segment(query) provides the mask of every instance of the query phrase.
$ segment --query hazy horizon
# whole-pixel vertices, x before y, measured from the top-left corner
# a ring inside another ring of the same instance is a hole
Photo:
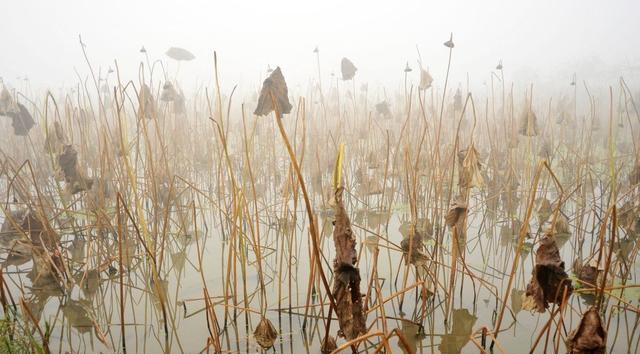
[[[292,90],[305,87],[312,80],[317,80],[318,72],[314,47],[319,46],[323,86],[328,86],[332,73],[339,73],[340,58],[349,57],[358,68],[355,82],[394,88],[403,83],[403,70],[407,61],[414,70],[409,78],[415,82],[418,76],[418,48],[437,85],[443,80],[449,51],[442,44],[453,31],[456,46],[453,52],[451,78],[452,85],[465,84],[468,73],[472,86],[476,87],[489,79],[498,61],[503,60],[506,79],[524,85],[530,82],[569,82],[572,72],[577,72],[579,79],[600,78],[604,86],[615,84],[615,77],[624,76],[631,82],[640,71],[640,48],[633,44],[640,27],[637,15],[640,11],[640,2],[619,0],[606,3],[594,1],[545,1],[427,2],[405,1],[383,2],[342,2],[333,0],[320,2],[277,1],[263,2],[224,2],[114,1],[110,2],[68,1],[62,3],[29,0],[8,2],[4,5],[7,15],[0,24],[4,51],[0,58],[0,75],[8,85],[19,88],[24,87],[21,81],[26,76],[32,89],[39,90],[73,86],[77,84],[79,74],[84,80],[89,74],[78,39],[81,35],[94,70],[103,74],[117,61],[123,80],[137,80],[138,65],[146,59],[139,51],[144,45],[152,62],[159,58],[168,65],[169,75],[178,79],[186,90],[211,84],[213,76],[213,53],[217,50],[222,82],[225,88],[238,84],[241,91],[258,89],[268,66],[280,66]],[[163,54],[171,46],[184,47],[195,54],[195,60],[178,65]]]

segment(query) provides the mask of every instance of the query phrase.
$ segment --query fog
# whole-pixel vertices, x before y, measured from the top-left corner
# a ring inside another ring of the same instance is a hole
[[[170,75],[176,75],[187,91],[211,83],[213,76],[213,52],[217,51],[223,85],[255,90],[264,78],[268,65],[281,67],[292,90],[302,87],[319,76],[314,47],[319,47],[321,76],[324,86],[330,81],[331,73],[339,73],[340,58],[349,57],[359,67],[357,81],[393,88],[403,83],[405,63],[417,68],[418,50],[437,83],[443,79],[449,51],[441,45],[453,33],[456,47],[453,52],[451,76],[453,83],[466,83],[468,75],[471,86],[483,85],[500,59],[504,62],[505,76],[518,83],[568,82],[575,71],[580,79],[598,79],[602,85],[614,84],[617,77],[624,76],[630,81],[640,73],[640,49],[638,45],[640,2],[631,0],[587,1],[424,1],[193,1],[79,1],[4,1],[0,5],[0,36],[2,44],[0,59],[0,75],[6,83],[15,87],[39,90],[72,86],[90,74],[78,40],[81,34],[92,67],[103,74],[117,63],[122,79],[137,79],[139,63],[147,60],[139,51],[144,45],[151,61],[163,59]],[[178,65],[163,54],[171,46],[184,47],[195,54],[196,60]]]
[[[640,353],[640,45],[640,0],[480,0],[470,1],[226,0],[0,0],[0,353],[288,353],[421,353],[462,354],[495,353]]]

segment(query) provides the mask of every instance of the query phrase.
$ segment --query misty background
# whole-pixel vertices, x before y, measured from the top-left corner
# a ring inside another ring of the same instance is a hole
[[[139,64],[146,59],[139,49],[144,45],[151,61],[160,59],[166,64],[169,76],[176,77],[186,92],[211,84],[213,79],[213,52],[217,50],[222,86],[227,89],[237,84],[240,92],[259,89],[268,65],[281,67],[292,91],[305,89],[309,83],[317,80],[318,70],[314,48],[319,47],[322,83],[326,88],[331,82],[331,73],[340,74],[340,58],[347,57],[358,67],[357,84],[366,83],[394,89],[403,85],[405,63],[413,68],[410,78],[415,84],[419,79],[417,45],[437,87],[443,81],[447,65],[448,49],[442,45],[453,31],[455,47],[452,60],[451,81],[453,87],[466,84],[468,74],[470,86],[476,88],[486,84],[499,60],[503,61],[506,80],[525,86],[529,83],[563,85],[569,83],[575,71],[579,82],[586,80],[595,85],[615,85],[621,75],[631,83],[637,83],[640,72],[640,20],[640,1],[628,0],[600,1],[593,0],[459,1],[209,1],[125,0],[103,1],[69,0],[60,1],[2,0],[0,4],[0,75],[6,84],[19,89],[36,92],[74,86],[90,74],[78,40],[81,35],[94,71],[103,75],[117,63],[123,80],[138,80]],[[195,54],[196,60],[179,65],[163,54],[171,46],[183,47]]]

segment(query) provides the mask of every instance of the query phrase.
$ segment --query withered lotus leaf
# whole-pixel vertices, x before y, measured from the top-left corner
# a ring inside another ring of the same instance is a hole
[[[598,269],[590,264],[586,264],[579,268],[577,275],[578,279],[585,283],[589,284],[588,287],[594,287],[598,284],[596,284],[598,276]]]
[[[571,332],[567,338],[566,343],[568,352],[574,354],[604,354],[606,351],[606,343],[607,331],[603,328],[600,315],[595,307],[591,307],[583,316],[580,322],[579,327]]]
[[[539,312],[544,312],[548,307],[550,303],[561,304],[565,287],[567,292],[567,297],[571,295],[573,289],[567,274],[564,269],[564,263],[561,259],[554,237],[551,233],[547,233],[540,241],[540,245],[536,253],[536,264],[532,272],[532,277],[526,289],[526,297],[528,298],[525,302],[531,304],[533,299],[535,303],[535,309]]]
[[[163,86],[161,93],[160,100],[165,102],[169,102],[174,101],[178,98],[178,93],[171,82],[167,81]]]
[[[558,234],[569,234],[570,232],[570,227],[569,223],[567,219],[564,215],[560,214],[559,215],[556,221],[555,228],[555,232]]]
[[[420,90],[426,90],[431,87],[433,81],[432,77],[428,71],[421,68],[420,80],[419,87]]]
[[[3,87],[2,91],[0,93],[0,115],[6,115],[10,112],[17,112],[18,108],[11,94],[7,88]]]
[[[66,145],[63,147],[63,151],[58,157],[58,161],[60,168],[63,173],[66,182],[70,182],[78,178],[77,165],[77,152],[72,145]]]
[[[552,207],[550,202],[547,198],[543,198],[539,203],[539,206],[537,211],[539,222],[540,224],[544,224],[552,214]]]
[[[418,231],[415,225],[410,225],[409,230],[406,236],[402,240],[400,245],[403,252],[405,256],[409,258],[409,263],[416,265],[420,265],[424,263],[427,259],[424,249],[424,243],[422,234]]]
[[[9,111],[6,115],[12,118],[12,125],[15,135],[20,136],[26,136],[30,130],[35,124],[33,118],[25,106],[20,103],[17,103],[18,111]]]
[[[321,347],[321,353],[324,354],[329,354],[333,352],[333,351],[337,349],[337,345],[335,337],[334,337],[330,335],[323,339]]]
[[[349,219],[343,203],[342,196],[344,188],[340,187],[335,191],[335,216],[333,236],[336,251],[336,255],[333,265],[335,277],[332,293],[336,303],[336,312],[338,319],[340,328],[338,335],[350,340],[355,338],[362,334],[366,333],[366,321],[363,309],[362,296],[360,292],[360,283],[361,279],[359,270],[355,265],[357,261],[356,243],[356,239],[351,228]]]
[[[93,180],[89,178],[84,177],[80,172],[77,165],[77,152],[72,145],[65,145],[62,152],[58,157],[58,162],[60,169],[64,175],[64,179],[67,184],[67,188],[70,193],[75,194],[90,189],[93,184]]]
[[[462,94],[460,89],[458,88],[456,91],[455,95],[454,93],[454,104],[453,102],[454,110],[457,111],[461,111],[463,107],[462,98]]]
[[[276,111],[278,115],[278,118],[282,118],[282,115],[290,113],[292,106],[289,101],[288,94],[288,89],[283,75],[279,66],[275,70],[273,70],[268,78],[264,80],[263,84],[254,114],[260,116],[264,116],[274,111],[273,103],[274,99],[277,106]]]
[[[195,59],[195,55],[194,55],[189,51],[183,48],[177,47],[170,47],[165,54],[169,57],[175,60],[182,61],[189,61]]]
[[[519,131],[518,131],[520,135],[529,136],[538,136],[537,116],[532,110],[528,109],[522,114],[520,125]]]
[[[482,176],[480,159],[473,143],[467,149],[463,150],[458,153],[460,168],[459,185],[464,188],[481,187],[485,184],[483,176]]]
[[[45,151],[56,154],[64,148],[64,143],[66,140],[63,129],[61,125],[58,121],[54,121],[53,127],[49,127],[47,135],[44,143]]]
[[[355,76],[357,69],[357,68],[348,58],[344,57],[341,62],[341,66],[342,78],[344,80],[351,80]]]
[[[139,95],[139,102],[138,117],[142,118],[143,117],[149,119],[156,117],[157,113],[155,101],[151,89],[145,84],[143,84],[140,90]]]
[[[599,281],[599,277],[604,269],[602,265],[598,266],[598,260],[594,258],[590,258],[592,259],[583,263],[581,259],[576,259],[573,264],[573,271],[583,287],[588,288],[594,288],[598,285]]]
[[[389,105],[386,101],[383,101],[375,105],[376,112],[381,116],[385,118],[388,118],[392,116],[392,114],[390,110]]]
[[[453,227],[457,223],[464,214],[466,214],[467,208],[467,203],[459,196],[456,201],[452,204],[445,217],[445,221],[448,227]]]
[[[254,331],[254,336],[257,342],[263,349],[267,349],[271,348],[274,344],[278,336],[278,332],[277,331],[270,320],[265,317],[262,317],[261,320],[257,326]]]

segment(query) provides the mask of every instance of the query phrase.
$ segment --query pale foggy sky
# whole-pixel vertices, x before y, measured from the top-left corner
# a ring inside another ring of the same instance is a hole
[[[28,76],[33,87],[39,89],[74,85],[78,82],[74,67],[83,77],[89,73],[77,37],[81,33],[94,68],[105,70],[117,60],[124,78],[137,80],[138,63],[145,58],[138,51],[143,44],[152,59],[164,59],[169,65],[170,76],[176,74],[177,64],[163,54],[171,46],[187,47],[197,58],[180,66],[179,79],[186,88],[192,89],[201,84],[210,85],[213,77],[213,50],[218,52],[222,82],[226,88],[239,83],[240,90],[259,87],[268,64],[281,67],[291,89],[306,87],[309,80],[317,78],[316,58],[312,51],[317,44],[320,50],[323,86],[329,85],[331,71],[339,74],[340,59],[345,56],[351,59],[359,69],[356,78],[358,83],[382,84],[394,89],[402,83],[405,61],[417,69],[416,44],[437,83],[444,78],[448,51],[442,44],[453,31],[455,45],[452,64],[452,82],[464,82],[468,72],[475,85],[487,79],[499,59],[503,59],[506,74],[512,79],[531,80],[569,80],[572,71],[591,71],[590,64],[602,62],[611,77],[640,75],[640,0],[622,0],[430,1],[356,1],[336,0],[302,1],[298,0],[240,1],[117,0],[107,1],[75,0],[0,0],[0,75],[6,83],[15,87],[23,85],[16,77]]]

